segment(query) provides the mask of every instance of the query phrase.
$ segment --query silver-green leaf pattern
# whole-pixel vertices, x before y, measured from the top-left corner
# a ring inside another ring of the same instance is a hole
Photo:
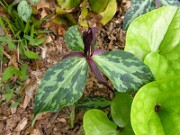
[[[150,11],[153,9],[155,9],[155,0],[132,0],[131,3],[131,7],[127,12],[124,17],[123,25],[123,29],[126,30],[131,22],[136,18],[141,15]]]
[[[42,79],[42,81],[38,91],[36,94],[35,99],[34,114],[36,115],[40,113],[41,112],[56,112],[58,111],[65,106],[71,105],[75,103],[82,95],[86,82],[88,70],[88,65],[85,58],[73,57],[72,58],[66,59],[62,61],[55,65],[47,71]]]
[[[101,54],[93,56],[93,59],[96,63],[100,69],[111,81],[115,89],[120,92],[132,91],[136,91],[142,86],[145,84],[154,80],[154,76],[153,76],[151,71],[150,70],[145,64],[132,54],[121,50],[114,50],[116,51],[112,51],[107,54]]]
[[[28,2],[24,0],[19,3],[17,8],[18,14],[22,19],[22,20],[26,22],[30,17],[32,13],[32,9],[28,3],[26,3]]]
[[[158,0],[160,1],[162,5],[169,6],[176,6],[180,7],[180,2],[177,0]]]
[[[84,45],[83,41],[82,36],[78,29],[78,25],[73,25],[75,26],[71,26],[68,30],[65,35],[65,40],[68,47],[70,49],[77,52],[84,52]]]

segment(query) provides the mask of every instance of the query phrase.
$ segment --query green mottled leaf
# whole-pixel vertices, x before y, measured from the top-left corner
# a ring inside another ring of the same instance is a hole
[[[78,29],[78,25],[73,25],[75,26],[70,27],[66,33],[65,36],[65,40],[68,47],[69,48],[74,51],[80,52],[84,52],[84,45],[83,41],[82,36]]]
[[[180,2],[177,0],[158,0],[160,1],[162,5],[169,6],[175,6],[180,7]]]
[[[179,76],[180,74],[180,35],[180,8],[168,6],[166,6],[150,12],[140,17],[133,21],[128,30],[127,33],[126,41],[125,50],[134,54],[142,60],[144,60],[144,63],[148,65],[153,73],[156,79],[161,79],[167,76]]]
[[[26,22],[30,17],[32,13],[32,10],[30,6],[27,2],[27,1],[24,0],[19,3],[17,8],[18,14],[22,19],[22,20]]]
[[[123,29],[126,30],[131,22],[136,18],[141,15],[150,11],[153,9],[155,9],[155,0],[132,0],[131,2],[131,6],[129,10],[127,12],[124,17],[123,25]]]
[[[135,96],[135,97],[132,103],[131,112],[131,121],[133,129],[136,135],[179,135],[180,133],[180,99],[180,82],[179,84],[180,77],[172,77],[150,83],[142,87]]]
[[[111,103],[110,101],[103,97],[96,96],[92,97],[88,96],[81,99],[81,100],[77,102],[75,106],[77,107],[75,108],[85,109],[83,110],[92,109],[97,109],[104,108],[110,105]]]
[[[58,63],[51,68],[47,71],[42,79],[42,81],[38,91],[36,94],[35,99],[34,114],[36,115],[40,113],[41,112],[47,112],[51,111],[52,112],[56,112],[63,108],[65,106],[71,105],[73,104],[82,96],[86,81],[88,69],[88,65],[85,58],[73,57],[72,58],[66,59]]]
[[[84,116],[83,119],[83,125],[85,132],[86,135],[117,135],[120,133],[116,130],[117,126],[114,124],[116,123],[111,122],[107,117],[105,113],[101,111],[96,109],[92,109],[92,110],[87,111]]]
[[[154,80],[154,78],[149,68],[141,61],[132,54],[121,50],[114,50],[116,51],[112,51],[107,54],[102,54],[93,56],[93,59],[101,70],[111,81],[115,89],[120,92],[132,91],[136,91],[142,86],[145,84]]]

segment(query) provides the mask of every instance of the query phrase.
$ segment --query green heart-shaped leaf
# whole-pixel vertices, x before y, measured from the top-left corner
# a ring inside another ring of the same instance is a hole
[[[36,115],[40,113],[41,112],[47,112],[49,111],[54,112],[58,111],[65,106],[71,105],[75,103],[82,95],[86,82],[87,75],[88,69],[88,65],[85,59],[83,58],[75,57],[71,57],[73,58],[66,59],[58,63],[51,68],[49,68],[42,79],[42,81],[38,91],[36,94],[35,99],[34,114]]]
[[[123,24],[123,29],[126,30],[131,22],[136,18],[141,15],[150,11],[153,9],[155,9],[155,0],[131,0],[131,6],[129,10],[127,12],[124,17]]]
[[[126,41],[125,50],[134,54],[141,59],[149,66],[153,73],[156,79],[160,79],[164,77],[169,76],[180,75],[180,37],[179,32],[180,34],[180,8],[168,6],[166,6],[150,12],[140,17],[133,21],[128,30],[127,33]]]
[[[75,26],[71,26],[68,30],[65,35],[65,40],[68,47],[69,48],[74,51],[80,52],[84,52],[84,44],[81,33],[78,31],[78,25],[73,25]]]
[[[115,89],[120,92],[132,91],[136,91],[145,84],[154,80],[154,78],[149,68],[141,61],[132,54],[121,50],[114,50],[116,51],[112,51],[107,54],[101,54],[93,56],[93,59],[96,63],[100,69],[111,81]]]
[[[131,123],[133,128],[136,135],[179,135],[180,133],[180,82],[179,84],[180,77],[173,77],[171,78],[165,79],[158,81],[153,82],[146,85],[141,88],[136,95],[133,101],[131,109]]]
[[[83,125],[86,135],[119,135],[119,132],[115,129],[118,127],[114,124],[116,123],[111,122],[107,117],[105,113],[101,111],[96,109],[92,109],[92,110],[87,111],[84,116],[83,119]]]

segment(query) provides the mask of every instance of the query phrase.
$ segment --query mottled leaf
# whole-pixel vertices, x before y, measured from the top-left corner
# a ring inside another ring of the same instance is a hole
[[[176,0],[158,0],[160,1],[162,5],[169,6],[175,6],[180,7],[180,1]]]
[[[22,20],[26,22],[30,17],[32,13],[32,10],[30,6],[27,2],[27,1],[24,0],[19,3],[17,8],[18,14],[22,19]]]
[[[83,44],[82,34],[80,33],[78,29],[78,25],[73,25],[75,26],[70,27],[66,33],[65,36],[65,40],[68,47],[69,48],[74,51],[80,52],[84,52],[84,42]]]
[[[123,24],[123,29],[126,30],[131,22],[136,18],[141,15],[150,11],[153,9],[155,9],[155,0],[132,0],[131,2],[131,6],[129,10],[127,12],[124,17]]]
[[[113,85],[116,90],[121,92],[132,91],[136,91],[142,86],[145,84],[154,80],[154,78],[149,68],[141,61],[132,54],[121,50],[114,50],[116,51],[112,51],[107,54],[101,54],[93,56],[93,59],[96,63],[100,69],[111,81]]]
[[[92,109],[92,110],[87,111],[84,116],[83,119],[83,125],[85,132],[86,135],[119,135],[119,132],[115,129],[118,127],[114,124],[116,123],[111,122],[107,117],[105,113],[101,111],[96,109]]]
[[[131,114],[131,121],[133,129],[136,135],[179,135],[180,133],[180,99],[180,82],[179,84],[180,77],[173,77],[164,79],[152,82],[142,87],[135,96],[133,102],[132,101]]]
[[[34,114],[36,115],[40,113],[41,112],[47,112],[51,111],[52,112],[56,112],[58,111],[65,106],[71,105],[75,103],[82,95],[86,82],[87,75],[88,69],[88,65],[85,59],[77,57],[72,57],[74,58],[69,58],[62,61],[53,66],[53,67],[49,68],[42,79],[42,81],[38,91],[36,94],[35,99]]]
[[[150,12],[140,17],[133,21],[128,30],[127,33],[126,41],[125,50],[134,54],[139,58],[144,61],[144,63],[148,65],[153,73],[156,79],[161,79],[167,76],[169,76],[180,75],[180,36],[180,8],[169,6],[165,6]]]
[[[88,96],[86,97],[85,97],[80,100],[75,104],[76,108],[85,109],[83,110],[92,109],[97,109],[104,108],[110,105],[111,104],[110,100],[105,99],[107,98],[97,96],[93,96],[93,97]]]

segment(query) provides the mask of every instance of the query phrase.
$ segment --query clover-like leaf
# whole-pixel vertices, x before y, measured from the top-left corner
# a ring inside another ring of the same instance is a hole
[[[96,63],[100,69],[111,81],[115,89],[120,92],[132,91],[136,91],[142,86],[145,84],[154,80],[154,78],[150,70],[142,61],[137,58],[132,54],[121,50],[114,50],[116,51],[112,51],[107,54],[101,54],[93,56],[93,59]]]
[[[153,9],[155,9],[155,0],[132,0],[131,2],[131,6],[129,10],[127,12],[124,17],[123,25],[123,29],[126,30],[131,22],[136,18],[141,15],[150,11]]]
[[[127,33],[126,41],[125,50],[134,54],[139,58],[144,61],[144,63],[148,65],[153,73],[156,79],[161,79],[167,76],[169,76],[180,75],[180,36],[180,8],[169,6],[165,6],[150,12],[140,17],[133,21],[128,30]]]
[[[73,25],[75,26],[70,27],[66,33],[65,36],[65,40],[68,47],[69,48],[74,51],[80,52],[84,52],[84,45],[83,41],[82,36],[78,29],[78,25]]]
[[[71,57],[73,58],[66,59],[58,63],[51,68],[47,71],[42,79],[42,81],[38,91],[36,94],[35,99],[34,114],[36,115],[40,113],[41,112],[47,112],[51,111],[52,112],[56,112],[58,111],[65,106],[71,105],[75,103],[82,95],[86,82],[87,75],[88,69],[88,65],[85,59],[83,58],[75,57]]]
[[[133,129],[136,135],[179,135],[180,133],[180,99],[180,82],[179,84],[180,77],[172,77],[150,83],[142,87],[135,96],[135,97],[132,103],[131,112],[131,121]]]
[[[28,3],[26,3],[28,2],[24,0],[19,3],[17,8],[18,14],[22,19],[22,20],[26,22],[30,17],[32,13],[32,9]]]
[[[180,7],[180,1],[176,0],[159,0],[163,5],[168,6],[176,6]]]
[[[115,123],[111,122],[107,117],[105,113],[101,111],[96,109],[92,109],[92,110],[87,111],[84,116],[83,119],[83,125],[86,135],[119,135],[119,131],[116,130],[117,126],[116,127]]]

